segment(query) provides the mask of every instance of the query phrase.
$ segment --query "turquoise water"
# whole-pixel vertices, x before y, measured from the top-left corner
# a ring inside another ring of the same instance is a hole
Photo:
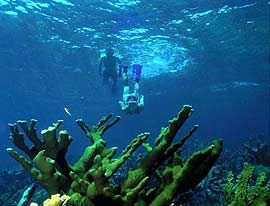
[[[70,151],[72,158],[79,156],[87,143],[86,139],[81,138],[82,134],[74,123],[76,118],[84,118],[90,125],[96,123],[100,117],[112,112],[116,115],[121,115],[122,120],[106,134],[107,144],[122,148],[140,132],[151,132],[151,142],[159,132],[184,104],[191,104],[194,109],[194,114],[185,126],[184,131],[188,130],[193,124],[199,124],[199,129],[194,138],[207,143],[214,138],[223,137],[226,148],[235,150],[242,147],[249,137],[263,136],[268,142],[270,137],[269,120],[270,85],[269,62],[269,0],[247,0],[236,1],[230,0],[183,1],[169,0],[113,0],[109,1],[99,0],[91,0],[69,1],[65,0],[37,1],[0,0],[0,132],[1,140],[0,169],[16,168],[18,164],[5,153],[5,148],[13,146],[10,142],[8,123],[23,119],[35,118],[39,121],[37,126],[40,131],[59,119],[64,119],[63,129],[68,129],[74,138]],[[98,72],[99,59],[106,54],[104,50],[109,47],[114,48],[115,54],[125,65],[139,64],[143,65],[141,85],[141,92],[145,97],[145,110],[138,115],[127,115],[121,111],[118,102],[122,97],[122,82],[119,78],[116,96],[111,94],[109,86],[103,84]],[[63,108],[68,108],[72,116],[66,114]]]

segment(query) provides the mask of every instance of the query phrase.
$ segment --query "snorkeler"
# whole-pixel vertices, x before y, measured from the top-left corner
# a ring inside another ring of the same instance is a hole
[[[123,100],[121,101],[119,101],[122,111],[126,112],[127,114],[131,114],[140,113],[144,108],[144,96],[139,94],[139,83],[141,75],[141,72],[142,66],[138,64],[134,64],[136,65],[133,65],[133,75],[135,83],[134,88],[134,90],[131,94],[130,89],[130,88],[128,84],[128,76],[127,72],[128,70],[128,66],[123,66],[123,79],[124,83],[123,92]]]
[[[116,91],[117,80],[118,76],[121,76],[121,64],[120,59],[114,56],[114,51],[112,48],[108,48],[107,50],[106,48],[106,56],[105,56],[100,59],[99,70],[99,74],[103,76],[103,83],[106,84],[110,81],[108,80],[111,79],[112,81],[112,93],[115,93]],[[119,67],[117,72],[117,66]]]

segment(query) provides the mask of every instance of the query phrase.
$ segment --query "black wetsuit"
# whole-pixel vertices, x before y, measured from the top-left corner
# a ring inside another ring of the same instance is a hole
[[[105,56],[101,58],[100,65],[100,69],[103,68],[103,74],[102,72],[103,78],[103,82],[108,84],[109,78],[111,78],[113,82],[112,88],[113,92],[116,88],[117,79],[118,73],[116,68],[120,61],[117,57],[113,56]]]

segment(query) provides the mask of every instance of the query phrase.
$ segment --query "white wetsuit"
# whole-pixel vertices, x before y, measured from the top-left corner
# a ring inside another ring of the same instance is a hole
[[[130,114],[135,113],[140,113],[144,108],[144,97],[143,95],[139,95],[139,84],[136,82],[134,86],[134,90],[132,94],[130,91],[130,87],[126,85],[123,89],[123,99],[119,101],[119,105],[120,104],[122,110]],[[124,78],[128,78],[124,75],[123,73]]]

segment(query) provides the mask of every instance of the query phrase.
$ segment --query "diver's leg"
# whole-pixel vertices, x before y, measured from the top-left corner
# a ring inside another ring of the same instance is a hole
[[[116,93],[117,83],[117,72],[116,72],[112,74],[111,77],[113,82],[112,83],[112,93],[115,94]]]
[[[129,86],[124,86],[123,89],[123,93],[122,100],[119,101],[119,103],[121,107],[122,110],[124,111],[128,108],[127,99],[130,93]]]
[[[123,101],[126,102],[127,100],[127,98],[130,94],[130,90],[129,86],[124,86],[123,89]]]
[[[128,86],[128,77],[127,73],[123,73],[123,80],[124,86]]]
[[[135,96],[139,96],[139,84],[137,81],[134,86],[134,90]]]
[[[105,70],[103,73],[103,84],[108,84],[109,78],[109,76],[107,72]]]

